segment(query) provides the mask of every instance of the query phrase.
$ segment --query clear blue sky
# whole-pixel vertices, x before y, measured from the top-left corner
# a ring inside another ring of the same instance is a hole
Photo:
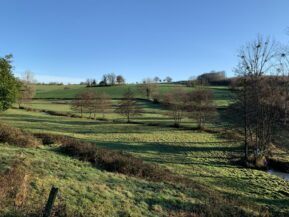
[[[289,37],[285,32],[289,25],[289,0],[101,0],[0,0],[1,11],[0,16],[1,23],[0,36],[0,56],[11,52],[14,56],[15,73],[19,74],[28,69],[34,72],[38,80],[43,81],[51,80],[73,82],[93,78],[100,80],[102,74],[111,72],[124,75],[129,82],[139,81],[144,78],[158,76],[162,78],[168,75],[175,80],[181,80],[211,70],[226,70],[228,75],[233,75],[232,70],[237,62],[236,54],[240,46],[256,37],[258,33],[271,36],[282,42],[289,42]]]

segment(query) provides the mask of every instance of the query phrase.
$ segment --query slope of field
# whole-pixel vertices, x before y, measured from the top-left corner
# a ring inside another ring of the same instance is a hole
[[[34,204],[34,208],[40,209],[43,208],[48,197],[49,191],[52,185],[56,186],[60,188],[60,197],[57,198],[57,203],[64,202],[68,211],[68,216],[74,216],[78,215],[87,216],[166,216],[176,203],[179,207],[190,206],[200,203],[197,198],[193,189],[183,189],[176,186],[160,183],[153,183],[138,179],[132,178],[119,174],[115,174],[99,170],[94,168],[88,163],[83,162],[58,154],[54,147],[46,147],[35,149],[26,149],[8,146],[0,144],[1,152],[0,151],[1,165],[0,172],[4,170],[3,163],[8,167],[9,163],[18,158],[25,159],[26,168],[30,174],[30,180],[29,203]],[[8,208],[0,211],[0,216],[13,216],[14,211]],[[161,206],[166,202],[166,207]]]
[[[74,98],[76,94],[87,90],[92,90],[96,92],[100,92],[100,93],[104,92],[111,96],[113,98],[121,98],[124,92],[129,88],[134,92],[136,97],[140,98],[144,98],[144,96],[140,91],[138,86],[136,85],[118,85],[112,86],[96,87],[92,87],[88,88],[84,85],[37,85],[36,91],[37,90],[35,98],[56,98],[60,99],[69,98]],[[181,87],[181,85],[160,85],[159,91],[162,92],[166,92],[170,90],[171,88],[176,87]]]
[[[94,87],[88,88],[83,85],[36,85],[36,94],[35,99],[73,99],[77,94],[85,91],[90,90],[100,93],[106,93],[111,97],[115,99],[122,98],[125,91],[129,88],[134,92],[136,98],[147,98],[143,93],[142,94],[138,85],[131,84],[131,85],[112,86],[104,87]],[[215,87],[208,87],[213,91],[216,103],[219,106],[224,106],[228,105],[229,101],[231,100],[230,95],[231,97],[230,91],[228,91],[228,87]],[[158,93],[161,94],[169,92],[174,88],[181,88],[188,92],[193,88],[177,84],[159,84],[157,90]]]
[[[7,113],[0,114],[0,120],[33,132],[42,132],[73,136],[82,140],[92,142],[99,146],[128,152],[149,162],[155,163],[176,173],[182,175],[203,186],[218,195],[222,195],[229,201],[234,201],[245,210],[254,210],[259,213],[267,210],[277,213],[289,214],[288,203],[289,183],[282,179],[262,171],[243,168],[231,163],[231,154],[240,152],[240,143],[221,139],[218,134],[213,134],[202,132],[162,127],[147,126],[142,124],[133,124],[106,122],[66,117],[60,118],[42,113],[10,109]],[[32,150],[23,150],[2,145],[3,150],[1,158],[10,159],[17,153],[23,152],[35,165],[32,170],[36,172],[37,181],[33,182],[33,197],[38,198],[42,189],[48,189],[50,185],[59,183],[64,198],[71,205],[71,210],[80,209],[84,212],[88,210],[101,209],[105,215],[118,216],[122,210],[133,216],[167,216],[170,211],[175,210],[185,211],[190,210],[197,204],[203,203],[207,195],[203,192],[185,189],[174,186],[167,186],[161,183],[151,183],[121,175],[117,175],[97,170],[82,162],[61,156],[55,152],[53,148],[46,147]]]
[[[133,118],[133,122],[139,122],[149,124],[157,124],[163,126],[171,126],[174,122],[173,118],[169,115],[169,111],[165,109],[162,105],[154,103],[148,100],[143,100],[137,99],[137,105],[142,108],[143,111],[141,115]],[[48,111],[59,112],[63,114],[69,115],[74,114],[80,116],[80,113],[76,112],[71,109],[71,100],[45,100],[34,100],[28,103],[22,105],[28,110],[35,109],[39,111]],[[104,118],[107,120],[119,122],[125,122],[126,118],[120,115],[115,112],[115,109],[120,100],[112,100],[112,108],[107,110],[105,114],[97,113],[95,119],[100,119]],[[196,123],[194,120],[184,117],[182,121],[182,126],[196,127]],[[83,117],[88,118],[93,118],[90,114],[84,112]]]

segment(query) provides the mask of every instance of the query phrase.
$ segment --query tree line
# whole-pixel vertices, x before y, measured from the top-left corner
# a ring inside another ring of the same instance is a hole
[[[107,110],[111,109],[112,105],[112,104],[110,96],[104,93],[96,93],[92,91],[88,91],[81,93],[77,94],[74,100],[72,100],[71,105],[71,109],[76,112],[80,113],[82,118],[84,113],[88,113],[90,118],[93,116],[95,119],[97,113],[101,113],[103,118],[105,118],[105,113],[107,113]]]
[[[213,93],[208,89],[201,87],[199,87],[188,92],[180,88],[176,88],[172,91],[164,94],[158,94],[158,102],[166,108],[168,112],[167,113],[174,121],[174,126],[179,127],[182,121],[186,117],[197,121],[197,125],[200,129],[204,128],[206,123],[217,115],[216,107],[213,101]],[[105,114],[112,111],[123,116],[127,119],[127,122],[131,122],[131,119],[137,116],[141,116],[144,112],[138,102],[132,89],[128,88],[114,108],[111,97],[104,93],[97,93],[91,90],[86,91],[82,93],[77,94],[75,98],[71,103],[71,107],[73,111],[80,113],[82,118],[84,113],[88,114],[90,118],[96,118],[96,114],[102,114],[102,118],[105,119]]]
[[[96,114],[101,114],[103,119],[105,119],[105,114],[109,112],[113,109],[113,105],[112,100],[110,96],[104,93],[97,93],[91,90],[89,90],[82,93],[77,94],[74,100],[72,100],[71,105],[72,110],[81,114],[82,118],[84,113],[89,114],[89,118],[93,118],[96,119]],[[127,89],[123,96],[123,99],[119,102],[114,110],[117,113],[126,117],[129,123],[133,117],[143,114],[143,110],[137,104],[134,94],[131,89]]]
[[[95,79],[94,78],[90,79],[88,79],[84,82],[79,83],[82,85],[86,85],[86,87],[108,86],[121,85],[122,85],[126,83],[125,77],[121,75],[117,75],[113,73],[108,73],[103,75],[101,80],[99,82]],[[157,76],[152,79],[148,78],[143,80],[141,83],[147,82],[149,80],[150,83],[162,83],[162,82],[166,83],[170,83],[172,82],[172,78],[168,76],[163,79],[163,80]]]
[[[86,82],[81,82],[81,84],[85,84],[88,87],[104,86],[108,86],[119,85],[125,84],[125,78],[121,75],[116,75],[113,73],[107,73],[102,76],[102,80],[99,82],[98,83],[96,79],[87,79]]]

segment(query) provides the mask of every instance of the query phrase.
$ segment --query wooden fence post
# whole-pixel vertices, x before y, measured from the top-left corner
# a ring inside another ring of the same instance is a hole
[[[48,200],[45,207],[43,214],[43,217],[50,217],[52,209],[53,209],[53,206],[58,192],[58,188],[57,188],[53,186],[51,189]]]

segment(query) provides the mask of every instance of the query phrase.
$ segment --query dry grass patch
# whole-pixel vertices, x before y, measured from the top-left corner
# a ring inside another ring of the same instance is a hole
[[[21,147],[36,147],[40,145],[40,143],[38,139],[37,139],[31,134],[22,130],[11,126],[6,124],[0,124],[0,142],[3,143],[8,143],[9,145],[13,145]]]
[[[23,162],[20,162],[16,161],[11,167],[2,173],[1,172],[0,181],[0,209],[2,208],[14,206],[15,207],[21,207],[25,204],[27,197],[29,184],[28,179],[29,181],[29,175],[24,167],[22,166]]]

